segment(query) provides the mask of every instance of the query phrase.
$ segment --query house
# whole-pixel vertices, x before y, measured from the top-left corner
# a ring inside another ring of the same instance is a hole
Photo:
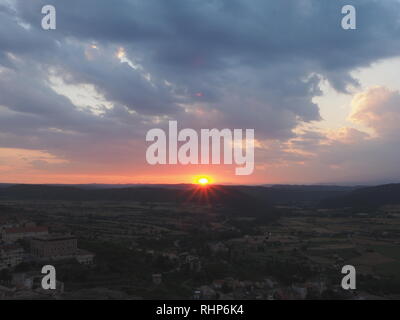
[[[216,242],[218,243],[213,243],[209,244],[209,247],[212,253],[215,255],[222,253],[227,253],[229,250],[225,244],[221,242]]]
[[[200,272],[202,268],[201,262],[199,258],[199,257],[191,255],[187,255],[185,260],[185,264],[188,266],[190,271],[196,272]]]
[[[153,274],[152,276],[152,280],[155,285],[160,285],[162,282],[162,274]]]
[[[306,299],[308,291],[306,287],[298,285],[292,285],[292,289],[295,294],[296,297],[303,300]]]
[[[206,300],[216,299],[217,295],[217,293],[210,287],[206,285],[199,287],[199,291],[201,292],[201,299]]]
[[[23,248],[17,245],[11,244],[0,245],[0,270],[4,269],[13,268],[18,265],[23,261],[24,256],[24,252]]]
[[[35,275],[26,273],[13,273],[12,275],[12,279],[11,284],[16,287],[17,290],[32,290],[35,279]],[[42,276],[41,274],[40,279]]]
[[[89,265],[93,264],[95,254],[92,253],[86,250],[81,249],[77,249],[76,255],[75,257],[79,264]]]
[[[201,291],[199,290],[195,290],[193,294],[193,300],[200,300],[201,296]]]
[[[15,287],[9,287],[0,285],[0,300],[6,299],[8,298],[12,298],[14,295],[16,290]]]

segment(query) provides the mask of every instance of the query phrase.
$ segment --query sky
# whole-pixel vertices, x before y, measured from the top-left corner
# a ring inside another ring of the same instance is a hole
[[[242,184],[373,184],[399,182],[400,136],[400,0],[245,0],[117,0],[0,0],[0,182],[23,183],[190,183],[196,175],[210,175],[215,183]],[[146,161],[146,132],[153,128],[167,128],[169,120],[177,120],[179,128],[255,129],[255,171],[249,176],[236,176],[233,165],[149,165]],[[341,29],[341,8],[349,3],[357,9],[357,30]],[[41,8],[49,4],[56,6],[57,30],[43,30]]]

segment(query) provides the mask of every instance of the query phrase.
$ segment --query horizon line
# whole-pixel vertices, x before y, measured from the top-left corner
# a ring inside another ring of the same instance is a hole
[[[211,185],[220,186],[252,186],[256,187],[283,186],[305,186],[338,187],[354,187],[361,186],[365,187],[400,183],[400,182],[396,182],[362,183],[349,183],[344,182],[342,183],[259,183],[255,184],[249,183],[242,184],[232,183],[214,183]],[[117,186],[150,186],[154,185],[167,186],[190,185],[196,185],[196,183],[181,182],[175,183],[101,183],[97,182],[93,183],[35,183],[13,182],[0,182],[0,185],[26,185],[57,186],[87,186],[94,185]]]

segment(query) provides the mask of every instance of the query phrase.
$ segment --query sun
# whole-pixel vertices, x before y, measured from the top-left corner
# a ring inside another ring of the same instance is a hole
[[[195,183],[201,186],[206,186],[210,184],[211,182],[211,178],[207,176],[199,176],[195,178]]]
[[[198,181],[199,184],[204,185],[208,184],[209,182],[210,181],[206,178],[200,178]]]

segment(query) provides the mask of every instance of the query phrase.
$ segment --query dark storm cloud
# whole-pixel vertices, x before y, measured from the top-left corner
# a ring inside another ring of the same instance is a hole
[[[94,55],[93,59],[88,60],[81,47],[70,46],[65,48],[62,54],[64,58],[61,62],[56,58],[51,60],[64,81],[70,84],[93,84],[99,92],[103,93],[106,99],[115,103],[124,105],[131,109],[144,114],[175,114],[178,110],[177,103],[180,101],[163,82],[157,79],[150,81],[146,79],[143,73],[130,67],[127,62],[121,63],[115,57],[115,51],[105,49],[105,53],[101,54],[96,52],[88,53]],[[86,50],[96,51],[88,47]]]
[[[293,57],[316,61],[322,69],[328,71],[351,68],[367,64],[376,59],[399,53],[398,34],[399,30],[398,15],[400,5],[396,0],[382,1],[371,0],[343,1],[329,1],[287,0],[275,1],[253,0],[248,1],[216,0],[172,0],[168,1],[152,0],[145,1],[125,0],[114,2],[103,0],[43,1],[29,1],[17,0],[20,16],[37,28],[40,28],[40,17],[37,13],[44,4],[53,3],[58,9],[58,29],[55,36],[70,36],[88,40],[96,39],[103,42],[124,43],[142,49],[157,70],[161,68],[179,73],[179,68],[205,72],[239,65],[269,66],[272,61]],[[345,4],[355,4],[358,10],[358,30],[347,32],[340,28],[341,8]]]
[[[349,1],[357,5],[359,29],[355,31],[343,31],[340,26],[342,2],[297,0],[271,1],[254,0],[248,1],[217,0],[197,1],[192,0],[148,1],[123,0],[116,2],[101,0],[46,1],[42,0],[29,2],[17,0],[18,16],[35,29],[40,29],[41,7],[46,4],[54,4],[58,11],[58,29],[51,33],[54,39],[62,42],[63,53],[54,57],[53,65],[61,65],[71,73],[73,81],[93,83],[111,100],[124,104],[137,111],[151,113],[174,113],[174,103],[181,102],[159,83],[155,91],[129,68],[111,66],[110,61],[87,62],[80,52],[71,52],[67,57],[68,47],[64,41],[68,36],[86,42],[95,41],[104,45],[121,45],[126,47],[128,57],[135,57],[155,79],[171,81],[192,102],[210,103],[212,108],[223,108],[227,113],[234,107],[224,106],[224,99],[227,89],[243,97],[251,97],[267,105],[274,105],[275,112],[290,111],[292,115],[306,121],[319,120],[318,108],[309,100],[316,83],[301,81],[315,71],[327,78],[336,89],[344,91],[348,84],[358,84],[348,74],[354,68],[367,65],[378,59],[398,54],[400,49],[398,15],[399,3],[395,1]],[[289,122],[286,129],[291,130],[294,122]],[[263,113],[262,106],[257,111]]]

